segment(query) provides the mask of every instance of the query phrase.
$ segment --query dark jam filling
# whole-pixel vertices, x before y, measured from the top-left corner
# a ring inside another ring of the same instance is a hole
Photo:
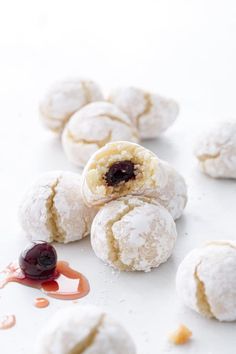
[[[108,186],[115,186],[121,183],[122,182],[126,182],[132,179],[135,179],[135,167],[133,162],[127,160],[123,161],[117,162],[112,165],[111,166],[108,171],[105,175],[105,179]]]

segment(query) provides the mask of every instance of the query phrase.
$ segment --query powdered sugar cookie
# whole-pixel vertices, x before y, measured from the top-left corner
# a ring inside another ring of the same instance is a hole
[[[40,112],[40,116],[45,126],[51,130],[56,132],[61,133],[65,125],[68,121],[72,114],[74,113],[85,105],[91,102],[96,101],[103,100],[103,95],[98,85],[90,80],[72,79],[68,79],[56,83],[50,88],[48,92],[42,100],[39,107]]]
[[[162,133],[174,122],[179,112],[179,108],[177,103],[174,100],[165,98],[158,95],[149,93],[137,88],[131,87],[121,88],[112,91],[109,97],[109,101],[115,104],[129,116],[138,128],[140,134],[140,138],[145,139],[158,137]]]
[[[84,203],[80,193],[81,183],[81,178],[79,174],[62,171],[52,171],[44,174],[33,184],[24,197],[20,205],[19,212],[20,223],[27,236],[32,240],[41,240],[49,242],[55,241],[65,243],[81,239],[89,234],[92,221],[96,213],[96,209],[87,207]]]
[[[69,160],[77,166],[84,166],[92,154],[109,142],[119,140],[126,140],[134,142],[138,142],[138,133],[135,127],[131,123],[129,118],[113,104],[106,102],[94,102],[84,107],[72,116],[63,133],[62,140],[64,150]]]
[[[236,320],[236,277],[235,273],[236,263],[236,242],[223,240],[221,241],[212,241],[199,248],[193,250],[183,260],[178,269],[176,280],[177,291],[180,297],[187,306],[206,317],[218,319],[220,321],[232,321]]]
[[[109,315],[100,309],[94,306],[84,305],[75,305],[59,310],[44,326],[37,340],[34,353],[37,354],[74,354],[78,353],[99,354],[135,354],[136,352],[135,346],[130,336],[124,328]]]
[[[213,130],[207,134],[204,138],[200,140],[196,147],[195,152],[196,157],[199,161],[199,165],[202,172],[214,178],[236,178],[236,122],[225,122],[220,124]]]
[[[167,210],[154,200],[149,198],[131,196],[127,196],[108,203],[100,209],[93,222],[91,232],[91,241],[93,249],[98,257],[108,264],[120,270],[127,271],[148,271],[166,261],[171,255],[177,235],[174,220]]]
[[[110,200],[115,199],[128,194],[151,196],[164,188],[168,180],[167,174],[163,165],[156,155],[147,149],[137,144],[124,141],[109,143],[92,155],[85,168],[82,175],[82,194],[87,205],[102,205]]]
[[[184,178],[171,166],[167,162],[161,161],[166,173],[167,177],[167,182],[162,189],[157,190],[152,196],[157,199],[159,203],[167,209],[175,220],[181,217],[182,214],[187,203],[187,187]]]

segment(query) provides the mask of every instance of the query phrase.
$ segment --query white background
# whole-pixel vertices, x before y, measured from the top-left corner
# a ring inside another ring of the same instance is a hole
[[[66,246],[57,246],[60,258],[65,259],[87,276],[91,283],[91,294],[80,301],[100,305],[120,320],[130,331],[137,345],[139,354],[179,353],[202,354],[234,354],[236,350],[235,324],[224,324],[204,319],[184,307],[176,296],[174,282],[176,269],[183,256],[191,249],[206,240],[224,238],[235,239],[236,219],[235,215],[236,193],[235,182],[208,179],[199,172],[192,151],[197,135],[214,121],[236,117],[235,93],[236,89],[236,6],[234,0],[165,0],[107,1],[103,0],[11,1],[0,1],[0,208],[0,268],[15,259],[26,242],[21,232],[17,217],[18,204],[24,190],[41,172],[53,169],[77,170],[68,163],[62,151],[59,139],[42,128],[38,119],[38,101],[51,82],[69,76],[80,76],[92,78],[100,83],[107,93],[112,86],[131,85],[145,88],[177,99],[182,108],[177,122],[161,139],[144,144],[169,161],[185,176],[189,189],[189,202],[184,215],[177,223],[179,236],[173,256],[166,264],[148,274],[118,274],[102,264],[93,254],[89,244],[89,239]],[[47,309],[39,310],[33,307],[33,299],[39,295],[38,291],[15,284],[10,284],[0,292],[0,314],[15,313],[17,320],[16,326],[10,330],[0,332],[1,354],[32,354],[32,348],[37,334],[57,308],[76,305],[54,300]],[[185,346],[178,348],[168,344],[167,335],[180,323],[185,323],[193,332],[193,340]]]

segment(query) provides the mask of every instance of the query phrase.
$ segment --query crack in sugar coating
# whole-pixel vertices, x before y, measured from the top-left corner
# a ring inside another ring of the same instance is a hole
[[[60,224],[60,216],[58,213],[54,203],[54,200],[56,196],[57,191],[56,190],[57,187],[60,182],[60,178],[58,178],[51,186],[51,193],[48,199],[47,200],[46,206],[47,210],[47,227],[50,233],[50,242],[55,241],[59,242],[63,242],[65,238],[65,232],[59,224]]]
[[[144,109],[143,110],[140,114],[138,114],[136,118],[136,123],[139,130],[140,127],[140,121],[144,115],[147,115],[151,110],[153,106],[153,103],[151,99],[151,95],[148,93],[144,93],[145,105]]]
[[[123,182],[127,182],[130,180],[135,179],[136,175],[135,174],[135,167],[132,161],[125,160],[123,161],[119,161],[111,165],[109,169],[105,175],[104,178],[108,186],[114,186],[119,184]]]
[[[85,81],[81,81],[81,86],[82,84],[83,91],[85,98],[86,104],[89,104],[92,100],[91,93],[89,88],[87,84],[89,83]]]
[[[99,119],[108,118],[113,121],[116,121],[127,126],[131,127],[131,123],[129,123],[125,121],[121,118],[110,113],[103,113],[105,114],[100,114],[95,117]]]
[[[106,144],[111,141],[112,136],[112,132],[110,129],[106,137],[100,140],[94,140],[80,139],[76,139],[72,132],[68,129],[67,132],[67,138],[71,141],[76,144],[94,144],[98,146],[98,148],[100,148],[104,146]]]
[[[96,325],[92,328],[91,329],[88,335],[71,350],[70,350],[68,354],[83,354],[88,349],[92,346],[96,339],[96,337],[99,331],[102,326],[105,319],[105,314],[102,314],[99,319]]]
[[[113,233],[112,228],[115,223],[119,221],[130,212],[136,208],[137,207],[139,207],[139,205],[131,205],[130,206],[129,201],[123,200],[123,201],[125,205],[126,206],[124,210],[116,215],[116,217],[111,220],[106,224],[107,240],[109,251],[108,256],[108,260],[119,269],[124,271],[126,270],[127,271],[132,269],[132,265],[127,265],[123,263],[120,259],[120,254],[121,254],[117,241],[116,241]]]
[[[232,243],[225,241],[209,241],[208,243],[207,241],[206,247],[209,246],[213,246],[211,245],[218,246],[226,246],[230,247],[234,249],[236,249],[236,245],[235,247]]]
[[[203,154],[198,156],[198,158],[200,162],[204,162],[210,159],[215,159],[220,157],[220,151],[219,153],[210,155],[211,154]]]
[[[214,314],[212,312],[210,304],[209,304],[205,289],[205,285],[203,281],[199,278],[198,271],[198,267],[200,266],[201,262],[195,268],[194,276],[196,283],[196,294],[197,306],[200,313],[209,318],[214,318]]]
[[[135,209],[143,207],[143,203],[146,203],[156,205],[160,205],[154,199],[146,197],[140,197],[135,201],[130,202],[126,197],[121,199],[125,208],[122,211],[117,213],[115,217],[114,217],[106,223],[106,230],[108,250],[108,256],[107,258],[111,265],[122,271],[131,271],[135,269],[135,265],[136,259],[134,259],[128,264],[123,263],[121,260],[121,251],[118,242],[115,237],[113,231],[113,226],[118,222],[119,222],[131,212]]]

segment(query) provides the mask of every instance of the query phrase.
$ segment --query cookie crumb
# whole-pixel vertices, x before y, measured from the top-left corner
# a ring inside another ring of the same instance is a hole
[[[192,335],[192,333],[185,325],[181,324],[177,330],[170,334],[169,338],[170,342],[171,342],[176,345],[181,345],[187,343]]]

